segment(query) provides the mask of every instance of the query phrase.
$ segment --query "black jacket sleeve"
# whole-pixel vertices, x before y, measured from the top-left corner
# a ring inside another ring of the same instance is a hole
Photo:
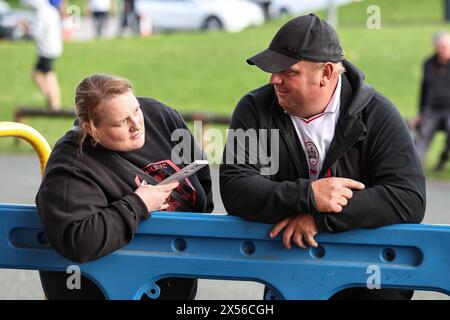
[[[77,168],[65,166],[57,166],[47,172],[36,197],[36,203],[46,233],[50,243],[60,254],[71,260],[82,263],[100,258],[124,246],[131,240],[139,222],[149,217],[145,203],[133,192],[126,195],[120,199],[110,203],[96,182],[91,179]]]
[[[363,152],[366,165],[365,171],[367,175],[366,188],[360,191],[355,191],[347,206],[343,207],[343,211],[339,214],[329,213],[322,213],[316,214],[316,221],[319,231],[341,232],[358,228],[375,227],[399,223],[420,223],[424,216],[426,203],[425,199],[425,180],[420,162],[416,153],[411,136],[402,117],[393,104],[386,99],[382,103],[372,109],[367,122],[368,132]]]
[[[229,131],[220,169],[220,190],[223,203],[228,213],[239,216],[247,220],[269,223],[275,223],[285,218],[296,214],[310,212],[308,197],[311,191],[310,180],[300,178],[292,181],[285,181],[279,182],[271,180],[271,176],[261,174],[261,170],[264,166],[265,161],[261,161],[259,153],[252,152],[250,145],[241,141],[234,141],[235,148],[231,147],[233,136],[232,131]],[[238,104],[233,114],[230,129],[235,130],[241,129],[245,132],[259,134],[258,129],[262,129],[258,123],[258,115],[251,97],[247,94]],[[269,140],[266,145],[271,145]],[[245,157],[245,161],[241,160]]]

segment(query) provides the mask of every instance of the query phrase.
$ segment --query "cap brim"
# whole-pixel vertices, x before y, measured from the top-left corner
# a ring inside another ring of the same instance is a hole
[[[247,63],[251,65],[255,65],[264,71],[271,73],[285,71],[293,65],[297,63],[301,59],[292,58],[274,51],[270,49],[267,49],[259,53],[248,59],[247,58]]]

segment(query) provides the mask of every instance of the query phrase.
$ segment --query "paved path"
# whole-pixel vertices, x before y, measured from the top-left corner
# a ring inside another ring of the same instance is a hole
[[[40,176],[39,163],[36,156],[24,155],[0,155],[0,175],[2,183],[0,185],[0,202],[34,204],[34,196],[39,186]],[[37,271],[10,270],[0,269],[0,299],[43,299],[44,295],[41,288]],[[197,299],[261,299],[263,294],[263,287],[260,283],[235,281],[201,280],[199,286]],[[449,203],[450,183],[436,182],[428,182],[427,187],[427,211],[424,223],[450,224],[450,212],[448,208]],[[215,212],[225,212],[219,195],[217,166],[212,171],[214,197],[216,208]],[[416,292],[415,298],[426,299],[449,299],[446,295],[436,293]]]

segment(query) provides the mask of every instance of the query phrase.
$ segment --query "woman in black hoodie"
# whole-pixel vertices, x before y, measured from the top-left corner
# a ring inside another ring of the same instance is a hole
[[[184,181],[161,186],[155,184],[196,159],[203,158],[203,154],[187,128],[181,116],[174,110],[153,99],[135,97],[130,83],[126,80],[107,75],[92,75],[83,80],[76,89],[75,103],[78,123],[57,142],[48,161],[44,177],[36,198],[36,204],[46,233],[52,246],[62,255],[70,260],[82,263],[98,259],[128,244],[140,222],[148,218],[151,211],[161,210],[172,211],[209,212],[213,210],[210,173],[207,166]],[[42,271],[40,275],[44,290],[49,299],[104,299],[103,293],[90,281],[83,276],[80,290],[69,290],[66,285],[67,273]],[[168,278],[157,282],[161,289],[160,299],[194,299],[198,282],[194,279]],[[172,141],[172,135],[175,130],[183,136],[182,142]],[[175,156],[174,149],[183,150],[182,156]]]

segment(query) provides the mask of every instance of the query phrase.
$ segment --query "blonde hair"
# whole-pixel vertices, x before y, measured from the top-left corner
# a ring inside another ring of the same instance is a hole
[[[83,156],[83,145],[85,140],[88,135],[84,127],[85,122],[89,124],[94,131],[96,126],[100,121],[100,111],[107,101],[117,96],[133,90],[131,83],[127,80],[119,77],[105,74],[93,74],[82,80],[76,89],[75,98],[75,105],[78,124],[81,128],[77,140],[79,151],[79,155]]]

